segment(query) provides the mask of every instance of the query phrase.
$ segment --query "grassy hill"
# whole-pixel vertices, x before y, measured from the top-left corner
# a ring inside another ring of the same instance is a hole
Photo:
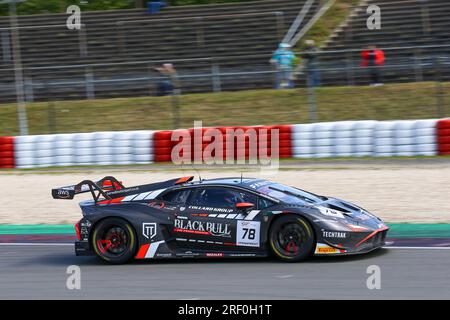
[[[44,102],[27,104],[30,133],[35,134],[113,130],[169,129],[173,127],[172,97],[137,97],[114,99]],[[325,87],[316,89],[316,94],[318,121],[330,121],[368,119],[382,120],[399,119],[417,119],[450,116],[450,95],[437,96],[436,83],[410,83],[406,84],[391,84],[380,87],[359,86],[355,87]],[[212,126],[305,123],[309,121],[308,113],[307,90],[302,88],[289,90],[262,90],[186,95],[180,97],[180,127],[192,127],[195,120],[203,120],[203,126]],[[15,104],[2,104],[0,108],[0,135],[15,135],[19,134]],[[443,83],[443,92],[450,92],[450,83]]]

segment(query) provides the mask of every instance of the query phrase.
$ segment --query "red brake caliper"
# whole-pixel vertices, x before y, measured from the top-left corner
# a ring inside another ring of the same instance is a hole
[[[110,248],[112,244],[111,240],[98,240],[97,242],[97,246],[102,253],[104,253]]]
[[[296,242],[290,241],[287,246],[287,248],[286,248],[289,253],[291,251],[291,247],[293,247],[294,251],[294,254],[298,253],[297,252],[297,247],[295,243]]]

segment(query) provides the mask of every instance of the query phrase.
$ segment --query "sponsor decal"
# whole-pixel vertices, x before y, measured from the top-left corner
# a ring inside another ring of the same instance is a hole
[[[329,247],[329,248],[324,247],[320,247],[319,249],[318,247],[317,253],[337,253],[338,251],[337,249]]]
[[[177,253],[176,256],[183,257],[190,257],[199,256],[199,253],[195,253],[191,251],[187,251],[183,253]]]
[[[224,257],[224,253],[206,253],[205,255],[206,257],[217,258]]]
[[[172,253],[160,253],[155,255],[157,256],[155,257],[171,257],[173,256]]]
[[[142,233],[145,238],[150,239],[154,238],[156,235],[157,228],[157,224],[155,223],[143,223],[142,226]]]
[[[340,211],[332,209],[322,206],[317,206],[317,208],[323,215],[338,218],[343,219],[344,217],[344,215]]]
[[[89,220],[85,220],[87,221],[81,222],[81,226],[84,227],[90,228],[92,225],[92,224]]]
[[[315,254],[336,254],[341,252],[339,249],[335,248],[332,247],[325,244],[319,243],[317,243]]]
[[[136,191],[140,190],[139,189],[139,187],[134,187],[130,188],[123,189],[112,191],[106,192],[107,195],[113,195],[119,193],[126,193]]]
[[[238,254],[231,254],[228,256],[233,257],[255,257],[256,255],[257,254],[249,253],[242,253]]]
[[[148,204],[149,208],[150,207],[161,209],[165,207],[165,204],[162,202],[154,201],[150,201]]]
[[[59,189],[57,194],[59,195],[57,196],[63,199],[71,197],[70,196],[69,190]]]
[[[189,206],[189,209],[203,211],[207,211],[223,213],[230,213],[234,211],[233,209],[223,208],[210,207],[196,206]]]
[[[255,247],[259,247],[260,243],[260,222],[258,221],[243,220],[239,220],[237,224],[236,245],[241,246]]]
[[[176,218],[174,222],[174,232],[180,232],[196,234],[217,236],[222,237],[231,237],[231,229],[229,224],[225,224],[213,222],[209,222],[186,220]]]
[[[323,237],[328,238],[340,238],[344,239],[347,238],[347,233],[345,232],[330,231],[322,230],[322,233]]]

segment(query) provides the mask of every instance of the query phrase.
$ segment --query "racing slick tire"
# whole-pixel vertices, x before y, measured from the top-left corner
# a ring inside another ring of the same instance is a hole
[[[315,237],[314,232],[310,224],[302,217],[295,215],[288,215],[276,219],[272,224],[269,233],[269,240],[271,249],[274,255],[281,260],[289,262],[296,262],[304,260],[310,256],[315,246]]]
[[[137,246],[137,238],[134,229],[129,223],[122,219],[116,218],[108,218],[101,221],[96,225],[91,239],[95,254],[101,259],[111,264],[122,264],[127,262],[133,258],[135,254]]]

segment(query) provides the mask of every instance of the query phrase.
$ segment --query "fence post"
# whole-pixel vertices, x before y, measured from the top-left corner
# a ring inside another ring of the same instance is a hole
[[[126,53],[126,49],[123,31],[123,22],[121,21],[117,21],[115,25],[116,33],[117,53],[120,55],[122,55]]]
[[[48,134],[52,134],[56,133],[56,128],[55,107],[55,103],[51,96],[51,92],[50,87],[48,83],[44,81],[43,83],[43,87],[44,95],[44,97],[46,92],[49,98],[47,106],[47,116]]]
[[[414,51],[414,61],[413,61],[415,73],[416,82],[422,82],[423,80],[422,59],[421,61],[420,54],[420,50],[416,48]]]
[[[197,24],[196,26],[197,46],[200,48],[206,47],[205,46],[204,30],[203,23],[203,18],[201,17],[196,17],[195,20]]]
[[[151,63],[147,64],[147,72],[148,88],[149,96],[156,95],[156,91],[153,86],[152,77],[152,72],[154,71],[154,67]],[[153,87],[153,91],[152,89]]]
[[[421,13],[422,31],[424,36],[429,36],[430,34],[430,14],[429,10],[428,1],[421,1],[421,5],[420,9]]]
[[[317,111],[316,96],[315,87],[313,81],[313,79],[311,79],[311,75],[309,71],[305,70],[306,71],[307,83],[307,100],[308,106],[309,122],[312,123],[317,122]]]
[[[79,43],[80,57],[87,57],[88,53],[87,44],[86,33],[86,29],[85,31],[86,26],[83,24],[80,30],[78,31]]]
[[[354,77],[354,67],[352,61],[353,61],[352,56],[353,55],[349,52],[347,52],[346,55],[346,71],[347,81],[347,85],[353,86],[355,84]]]
[[[34,100],[33,82],[31,76],[25,78],[25,100],[28,102],[33,102]]]
[[[349,51],[345,53],[346,67],[347,84],[351,86],[355,84],[354,74],[353,63],[353,52]],[[348,42],[352,41],[353,37],[353,29],[351,23],[350,25],[349,23],[347,32],[345,32],[345,37]]]
[[[92,69],[92,67],[88,66],[86,67],[85,68],[85,82],[86,98],[89,99],[95,99],[95,92],[94,79],[94,75]]]
[[[173,124],[173,129],[175,130],[180,128],[180,106],[179,99],[180,93],[179,89],[173,89],[173,91],[171,97],[172,104]]]
[[[221,92],[221,85],[220,72],[220,68],[218,64],[214,62],[213,61],[211,68],[212,76],[212,80],[213,92]]]
[[[444,92],[442,84],[442,74],[441,70],[442,66],[441,64],[440,57],[436,57],[434,62],[435,70],[436,93],[436,107],[437,117],[439,118],[443,118],[444,116],[444,103],[445,105],[444,96]]]

